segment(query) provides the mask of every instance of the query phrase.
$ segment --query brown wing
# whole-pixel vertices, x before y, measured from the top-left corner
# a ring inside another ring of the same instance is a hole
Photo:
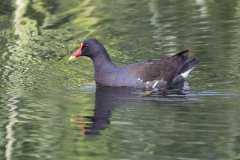
[[[186,63],[190,60],[187,56],[187,52],[189,52],[189,50],[185,50],[173,56],[162,56],[161,59],[156,59],[150,60],[140,63],[133,64],[128,66],[128,70],[130,74],[134,75],[137,77],[141,78],[144,82],[148,81],[159,80],[163,80],[168,82],[172,81],[174,77],[178,75],[181,71]]]

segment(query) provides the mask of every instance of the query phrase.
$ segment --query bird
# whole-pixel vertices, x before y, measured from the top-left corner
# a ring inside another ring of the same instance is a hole
[[[94,75],[97,88],[98,87],[131,87],[138,88],[151,91],[161,91],[164,93],[169,90],[173,89],[177,89],[181,90],[186,82],[188,77],[191,72],[199,62],[196,58],[191,58],[189,49],[184,50],[171,56],[167,55],[163,55],[156,59],[144,60],[143,62],[139,62],[120,67],[114,64],[111,59],[105,47],[96,39],[86,39],[80,43],[80,47],[71,54],[69,61],[75,60],[83,56],[85,56],[91,59],[94,65]]]

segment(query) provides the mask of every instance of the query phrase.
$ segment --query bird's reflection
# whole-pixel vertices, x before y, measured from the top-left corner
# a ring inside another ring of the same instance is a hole
[[[135,100],[140,100],[141,95],[137,94],[136,88],[135,90],[134,90],[130,88],[117,88],[105,87],[101,87],[96,89],[95,96],[95,108],[94,115],[92,116],[85,116],[79,115],[74,117],[73,120],[76,123],[80,126],[81,134],[82,135],[95,135],[99,134],[101,130],[105,129],[110,123],[111,114],[114,107],[114,106],[118,106],[128,102],[132,100],[137,101]]]
[[[161,106],[166,103],[170,104],[171,103],[175,103],[181,101],[187,101],[190,99],[186,99],[186,95],[180,94],[175,92],[175,94],[171,94],[163,96],[158,94],[158,93],[145,96],[145,94],[142,90],[138,90],[131,88],[118,88],[104,87],[100,87],[96,89],[95,96],[95,106],[94,115],[92,116],[88,116],[78,115],[73,118],[73,122],[79,125],[80,127],[80,131],[81,135],[95,135],[99,134],[101,130],[107,128],[110,123],[110,120],[113,108],[116,106],[120,106],[132,103],[132,102],[137,103],[150,103],[153,105]]]

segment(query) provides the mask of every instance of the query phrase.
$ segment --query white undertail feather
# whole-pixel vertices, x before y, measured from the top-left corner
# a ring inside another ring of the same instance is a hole
[[[153,84],[152,88],[154,88],[158,85],[159,81],[157,81]]]
[[[185,79],[189,76],[190,72],[195,68],[193,67],[188,70],[182,73],[181,72],[181,76]]]

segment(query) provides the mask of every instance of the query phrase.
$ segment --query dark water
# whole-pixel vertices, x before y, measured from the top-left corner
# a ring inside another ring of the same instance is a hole
[[[82,159],[87,160],[141,160],[171,159],[186,160],[207,159],[211,160],[240,159],[240,104],[240,1],[234,0],[140,0],[81,0],[32,0],[0,0],[0,71],[1,75],[0,88],[0,159],[11,160],[31,160],[35,159],[68,160]],[[173,53],[190,47],[201,62],[190,78],[192,89],[192,93],[185,95],[170,95],[166,97],[155,95],[144,97],[137,91],[126,89],[118,89],[104,88],[95,90],[92,64],[88,59],[83,58],[77,62],[70,64],[66,62],[67,54],[79,46],[79,42],[89,37],[95,37],[106,46],[114,62],[120,65],[152,58],[156,58],[163,54]]]

